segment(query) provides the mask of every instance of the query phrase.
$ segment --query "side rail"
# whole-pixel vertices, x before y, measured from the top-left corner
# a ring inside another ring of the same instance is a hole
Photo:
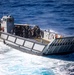
[[[0,32],[0,38],[4,40],[5,43],[13,46],[23,48],[24,50],[25,51],[39,54],[43,54],[43,50],[45,49],[46,45],[47,44],[43,44],[34,40],[30,39],[28,39],[14,35],[8,33]]]

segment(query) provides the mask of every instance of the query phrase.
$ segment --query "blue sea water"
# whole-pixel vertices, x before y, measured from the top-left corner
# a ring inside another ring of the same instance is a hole
[[[25,23],[29,24],[38,25],[43,29],[50,29],[54,31],[60,33],[58,34],[69,35],[74,36],[74,0],[0,0],[0,18],[4,15],[12,15],[14,18],[15,19],[15,23]],[[11,48],[4,46],[1,42],[0,44],[0,49],[1,51],[6,50],[10,50],[6,53],[0,54],[0,75],[74,75],[74,53],[66,55],[55,56],[43,57],[39,56],[31,55],[24,53],[17,51],[19,50],[14,50]]]
[[[42,28],[45,29],[50,29],[55,31],[59,33],[59,34],[68,35],[74,35],[73,31],[74,33],[74,0],[0,0],[0,18],[4,15],[8,15],[6,14],[14,16],[15,20],[15,23],[25,23],[29,24],[38,25]]]

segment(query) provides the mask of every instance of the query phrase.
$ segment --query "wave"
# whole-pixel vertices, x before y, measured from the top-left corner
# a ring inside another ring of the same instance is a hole
[[[74,60],[74,54],[65,55],[64,57],[64,55],[58,56],[54,55],[56,56],[52,56],[52,55],[48,57],[45,57],[33,55],[25,53],[22,52],[7,46],[2,43],[0,43],[1,50],[3,50],[4,47],[4,50],[9,50],[11,51],[3,54],[0,54],[0,74],[3,75],[64,75],[62,74],[67,75],[73,74],[74,68],[74,63],[73,58]],[[72,60],[69,60],[70,59]]]
[[[28,7],[41,6],[45,7],[50,6],[54,6],[54,4],[50,4],[46,3],[47,4],[43,3],[45,4],[39,3],[41,4],[35,3],[36,4],[31,3],[33,4],[13,4],[9,6],[14,7]]]
[[[65,29],[71,30],[74,30],[74,27],[69,27]]]

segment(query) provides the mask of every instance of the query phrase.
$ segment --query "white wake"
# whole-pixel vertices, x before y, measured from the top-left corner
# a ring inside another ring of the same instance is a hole
[[[69,75],[74,73],[73,71],[74,69],[74,62],[72,61],[57,59],[51,57],[53,56],[49,57],[51,56],[48,57],[45,57],[39,56],[28,54],[12,48],[5,45],[1,42],[0,43],[0,75]],[[70,55],[72,56],[68,55],[64,58],[70,59],[73,58],[74,54]],[[62,56],[63,58],[65,57],[63,56]]]

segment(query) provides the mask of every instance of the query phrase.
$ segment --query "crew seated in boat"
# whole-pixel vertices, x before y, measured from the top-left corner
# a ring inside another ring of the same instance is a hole
[[[17,35],[18,36],[22,36],[22,28],[20,26],[16,26],[11,30],[11,34]]]
[[[19,36],[27,38],[31,38],[38,37],[36,38],[40,37],[40,28],[38,26],[34,26],[32,29],[30,26],[15,26],[15,29],[14,27],[12,31],[11,29],[11,33],[16,35]]]
[[[38,38],[40,35],[40,30],[39,26],[35,26],[33,29],[33,36]]]

